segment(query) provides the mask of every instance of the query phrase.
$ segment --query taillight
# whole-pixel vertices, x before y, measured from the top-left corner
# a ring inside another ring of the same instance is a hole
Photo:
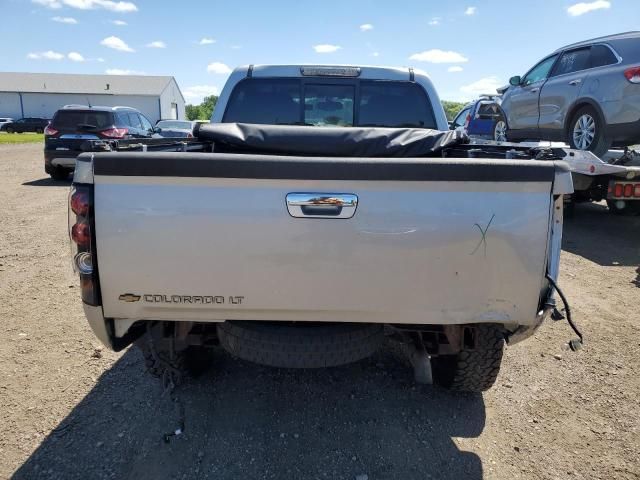
[[[636,184],[634,188],[634,197],[640,197],[640,184]]]
[[[83,302],[92,305],[99,305],[100,302],[93,235],[93,193],[92,186],[86,185],[73,185],[69,201],[69,217],[70,235],[74,270],[79,274]]]
[[[109,129],[103,130],[99,132],[102,136],[109,138],[114,138],[121,139],[125,137],[128,133],[128,129],[126,128],[113,128]]]
[[[614,197],[622,197],[623,195],[623,185],[618,183],[619,184],[615,184],[614,191]]]
[[[59,132],[59,131],[55,129],[49,124],[45,127],[44,131],[44,135],[49,136],[53,136],[58,134]]]
[[[632,184],[626,184],[624,187],[624,196],[626,197],[630,197],[633,195],[634,185]]]
[[[640,84],[640,66],[636,66],[625,70],[624,75],[627,80],[632,83],[636,84]]]

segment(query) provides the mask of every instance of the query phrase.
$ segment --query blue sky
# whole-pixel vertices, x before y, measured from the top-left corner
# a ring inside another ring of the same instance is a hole
[[[640,28],[640,0],[545,0],[533,1],[503,0],[434,1],[298,0],[223,2],[219,1],[83,0],[0,0],[0,36],[2,44],[1,71],[80,73],[138,73],[175,76],[188,102],[199,102],[204,94],[216,93],[222,88],[230,70],[238,65],[253,63],[321,63],[411,66],[425,70],[432,78],[443,100],[466,100],[505,84],[510,76],[523,73],[544,55],[565,44],[593,37]]]

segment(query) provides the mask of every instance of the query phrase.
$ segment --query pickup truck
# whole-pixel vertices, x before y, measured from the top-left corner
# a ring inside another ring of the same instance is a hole
[[[555,307],[562,229],[563,195],[573,192],[564,150],[469,145],[464,133],[450,132],[437,94],[427,75],[409,68],[302,66],[240,66],[229,76],[209,124],[197,127],[192,140],[162,145],[161,141],[103,140],[78,157],[70,199],[70,232],[86,318],[100,341],[117,352],[134,342],[142,351],[149,371],[169,384],[178,382],[184,372],[207,361],[206,348],[219,345],[238,358],[276,367],[291,368],[329,367],[357,361],[374,354],[388,338],[409,356],[417,380],[461,391],[483,391],[494,385],[506,342],[513,344],[533,334]]]

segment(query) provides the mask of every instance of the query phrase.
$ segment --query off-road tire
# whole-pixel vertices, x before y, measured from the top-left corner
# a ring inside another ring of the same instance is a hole
[[[213,360],[211,350],[202,346],[190,346],[185,349],[177,351],[171,349],[169,341],[165,340],[154,341],[153,346],[149,343],[148,335],[144,335],[134,343],[140,350],[142,354],[147,372],[153,376],[161,379],[166,386],[170,383],[177,385],[181,383],[186,377],[195,377],[201,374],[211,366]]]
[[[432,358],[432,371],[435,384],[450,390],[458,391],[477,392],[485,391],[492,387],[497,378],[500,368],[505,340],[504,330],[501,325],[491,324],[481,324],[473,327],[474,347],[464,346],[462,351],[455,355],[445,355]]]
[[[588,115],[594,119],[595,123],[595,136],[587,151],[590,151],[598,157],[602,157],[609,149],[611,147],[612,141],[606,134],[606,126],[604,121],[596,110],[590,106],[586,106],[579,109],[573,116],[567,130],[567,141],[572,149],[579,149],[574,140],[573,136],[574,128],[581,116]]]
[[[228,321],[217,325],[218,338],[222,347],[236,357],[259,364],[284,368],[317,368],[337,366],[358,361],[371,355],[380,348],[384,340],[383,325],[350,323],[338,324],[309,324],[299,323],[295,324],[276,322],[246,322]]]
[[[625,206],[622,208],[617,207],[616,200],[607,200],[607,204],[609,209],[609,212],[616,215],[625,216],[629,216],[640,215],[640,200],[625,201]]]

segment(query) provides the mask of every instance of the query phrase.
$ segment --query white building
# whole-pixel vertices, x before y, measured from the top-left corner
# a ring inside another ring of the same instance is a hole
[[[173,76],[111,75],[97,75],[0,72],[0,117],[10,117],[16,119],[26,117],[37,117],[50,118],[62,106],[70,104],[112,106],[128,106],[138,109],[154,123],[160,119],[185,119],[185,100]]]

